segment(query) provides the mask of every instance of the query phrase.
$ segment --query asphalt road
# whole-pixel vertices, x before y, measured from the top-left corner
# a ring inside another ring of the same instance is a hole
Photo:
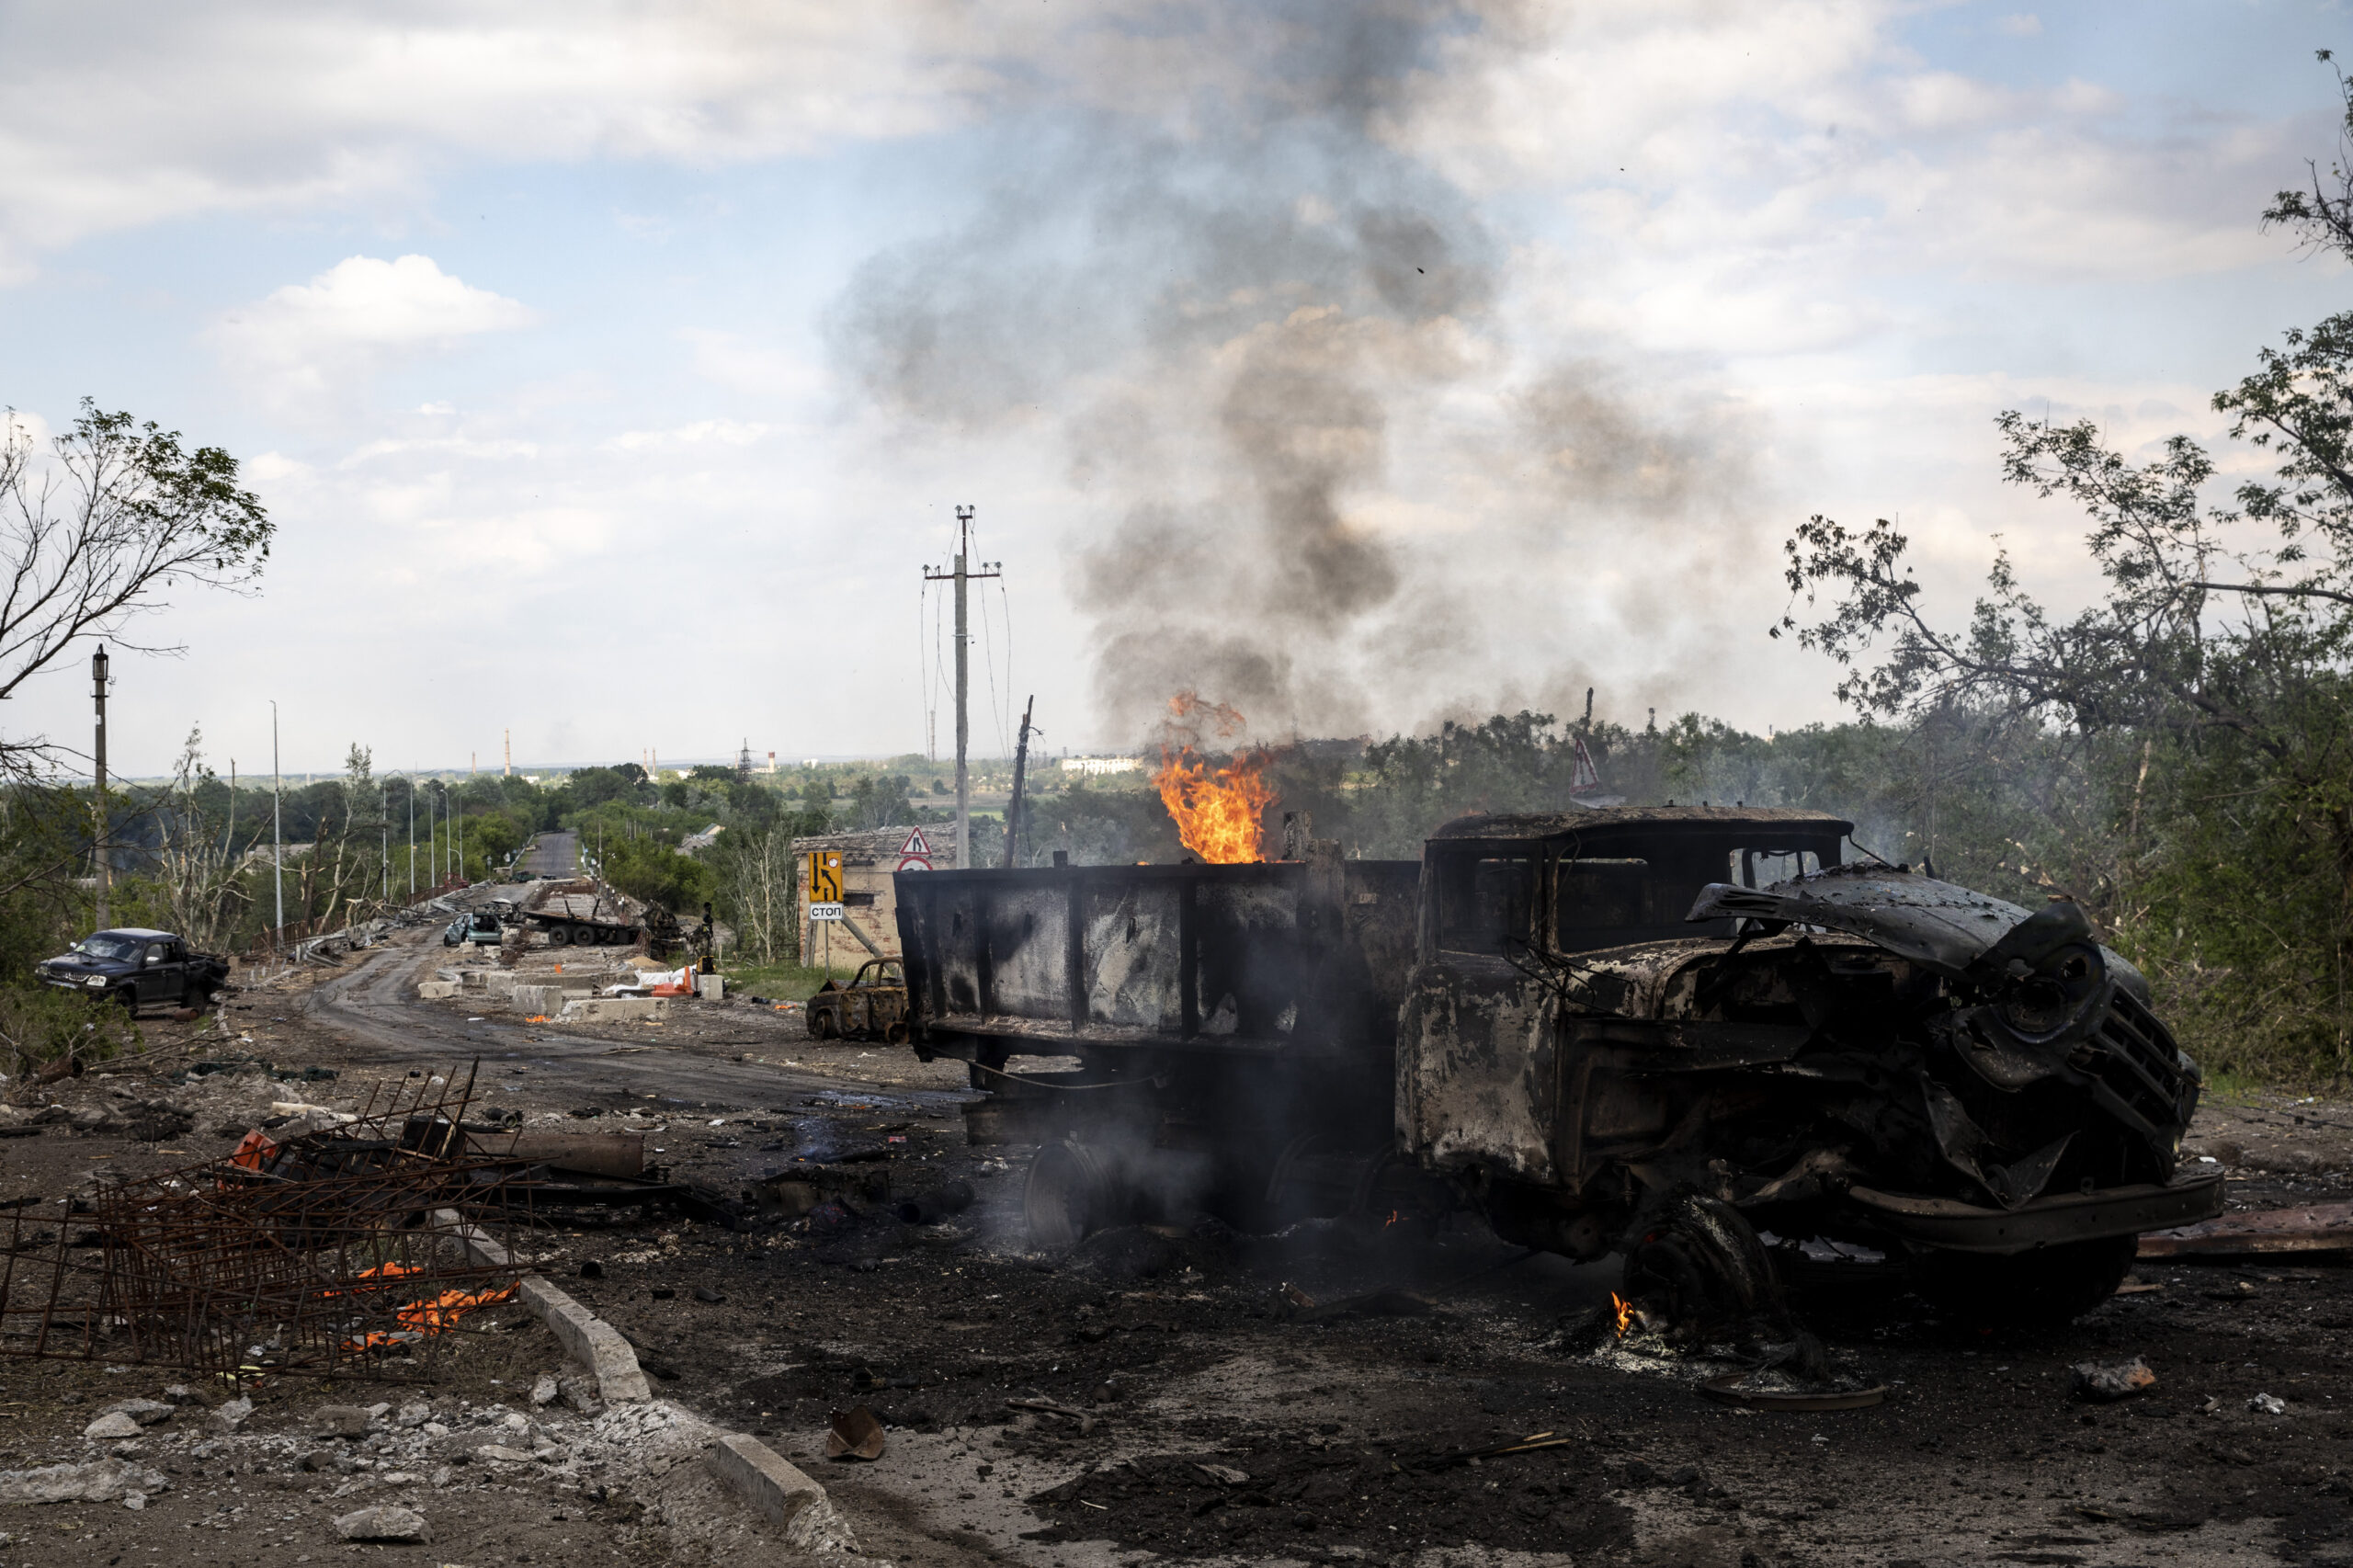
[[[521,872],[541,877],[566,878],[575,875],[580,869],[578,835],[574,831],[545,832],[538,835],[518,864]]]

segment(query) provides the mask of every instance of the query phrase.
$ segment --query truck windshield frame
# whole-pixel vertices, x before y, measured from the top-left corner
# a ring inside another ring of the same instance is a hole
[[[1507,941],[1533,943],[1540,854],[1532,848],[1506,850],[1478,848],[1441,853],[1432,857],[1438,892],[1438,947],[1441,951],[1502,957]]]

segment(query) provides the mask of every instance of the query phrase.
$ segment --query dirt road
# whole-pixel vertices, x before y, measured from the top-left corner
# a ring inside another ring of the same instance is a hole
[[[2321,1562],[2353,1561],[2351,1270],[2302,1261],[2261,1267],[2144,1266],[2130,1291],[2065,1330],[1982,1334],[1942,1324],[1901,1290],[1859,1285],[1807,1299],[1810,1320],[1843,1363],[1890,1392],[1879,1408],[1813,1415],[1739,1412],[1699,1397],[1692,1364],[1635,1354],[1585,1334],[1616,1272],[1528,1258],[1469,1231],[1423,1237],[1312,1226],[1274,1241],[1216,1227],[1108,1232],[1058,1259],[1026,1255],[1017,1201],[1025,1151],[965,1144],[961,1073],[880,1047],[811,1042],[793,1016],[743,1002],[680,1007],[663,1025],[530,1026],[464,1000],[419,1003],[414,984],[449,956],[419,933],[300,995],[244,997],[230,1048],[335,1074],[334,1094],[480,1056],[485,1100],[571,1127],[633,1127],[679,1176],[731,1192],[802,1160],[863,1160],[904,1196],[968,1180],[979,1201],[942,1224],[905,1224],[887,1203],[858,1203],[741,1233],[664,1219],[641,1228],[549,1231],[526,1239],[540,1267],[638,1340],[662,1395],[722,1426],[756,1430],[827,1484],[870,1557],[908,1564],[1010,1562],[1053,1568],[1157,1562],[1693,1565]],[[757,1561],[752,1548],[684,1528],[655,1481],[619,1483],[461,1471],[418,1504],[449,1521],[432,1547],[383,1549],[411,1562]],[[150,1449],[191,1471],[139,1516],[83,1510],[83,1533],[50,1532],[40,1509],[0,1510],[0,1530],[43,1529],[42,1562],[140,1562],[233,1501],[223,1486],[285,1489],[287,1547],[322,1550],[327,1488],[355,1478],[301,1471],[294,1449],[228,1480],[160,1439]],[[2347,1196],[2353,1107],[2272,1101],[2202,1112],[2192,1149],[2231,1165],[2237,1203]],[[77,1391],[141,1392],[159,1376],[9,1362],[11,1465],[79,1455]],[[110,1155],[128,1169],[185,1162],[128,1139],[60,1129],[0,1145],[0,1199]],[[438,1399],[479,1412],[551,1354],[518,1325]],[[889,1424],[885,1456],[863,1466],[823,1458],[828,1413],[863,1402]],[[2074,1397],[2072,1365],[2139,1357],[2158,1381],[2137,1400],[2095,1406]],[[254,1418],[293,1432],[320,1394],[290,1387]],[[1460,1454],[1542,1432],[1566,1446],[1469,1462]],[[1355,1314],[1300,1311],[1380,1288],[1414,1290]],[[227,1119],[171,1143],[201,1153],[226,1148]],[[607,1454],[585,1430],[550,1439],[571,1455]],[[353,1387],[333,1395],[360,1404],[404,1396]],[[1042,1399],[1086,1418],[1009,1404]]]

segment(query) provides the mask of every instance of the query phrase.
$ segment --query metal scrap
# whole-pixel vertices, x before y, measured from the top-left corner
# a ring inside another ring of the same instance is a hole
[[[2225,1256],[2283,1253],[2336,1252],[2353,1250],[2353,1202],[2339,1202],[2230,1213],[2200,1222],[2142,1234],[2137,1254],[2142,1257],[2200,1256]]]
[[[373,1099],[352,1122],[280,1141],[249,1136],[233,1155],[101,1188],[91,1198],[16,1203],[0,1218],[0,1355],[165,1363],[236,1379],[293,1372],[326,1376],[364,1360],[372,1377],[430,1376],[446,1333],[472,1312],[510,1296],[517,1278],[494,1233],[504,1228],[514,1163],[474,1155],[459,1133],[473,1075],[442,1088],[396,1086],[380,1109]]]

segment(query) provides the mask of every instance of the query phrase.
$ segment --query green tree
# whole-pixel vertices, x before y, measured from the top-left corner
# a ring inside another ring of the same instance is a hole
[[[0,572],[7,578],[0,597],[0,697],[55,663],[78,641],[120,635],[137,617],[163,608],[171,591],[185,585],[244,591],[259,576],[275,531],[256,496],[238,487],[239,463],[218,447],[185,448],[180,436],[121,413],[103,413],[85,398],[73,425],[51,441],[54,468],[45,475],[35,463],[33,438],[12,414],[0,422]],[[40,737],[0,737],[0,775],[21,778],[53,765],[55,749]],[[148,652],[176,651],[153,644],[123,643]]]

